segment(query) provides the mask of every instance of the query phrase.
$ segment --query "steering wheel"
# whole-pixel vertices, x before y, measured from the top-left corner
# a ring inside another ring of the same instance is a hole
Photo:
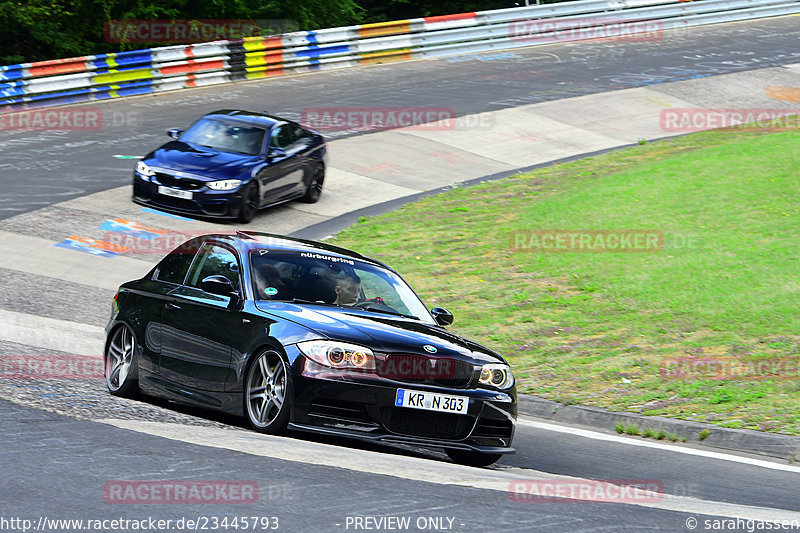
[[[378,297],[373,299],[361,301],[353,305],[353,307],[357,307],[363,309],[370,308],[381,309],[389,311],[393,313],[398,314],[397,310],[385,304],[384,300]]]

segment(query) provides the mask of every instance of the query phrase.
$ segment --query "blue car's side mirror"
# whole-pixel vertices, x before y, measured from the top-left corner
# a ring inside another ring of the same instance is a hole
[[[278,158],[285,157],[287,152],[283,149],[279,148],[274,148],[274,147],[268,149],[267,156],[270,158]]]
[[[167,130],[167,135],[172,138],[174,139],[178,139],[183,132],[183,130],[175,128],[174,128]]]

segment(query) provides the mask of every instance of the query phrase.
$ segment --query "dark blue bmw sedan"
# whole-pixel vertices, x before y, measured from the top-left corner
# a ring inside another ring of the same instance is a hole
[[[251,221],[259,209],[295,199],[313,203],[319,199],[324,181],[327,156],[325,141],[320,134],[291,121],[270,115],[239,110],[219,110],[204,116],[187,130],[170,129],[167,134],[174,139],[144,157],[135,167],[133,178],[133,201],[163,210],[206,217],[232,218],[245,223]]]

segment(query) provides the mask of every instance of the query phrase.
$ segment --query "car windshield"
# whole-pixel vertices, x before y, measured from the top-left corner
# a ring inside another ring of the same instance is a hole
[[[181,141],[215,149],[242,153],[250,155],[257,155],[261,153],[265,134],[265,130],[257,127],[246,126],[226,121],[204,118],[192,125],[181,137]]]
[[[333,305],[386,315],[402,316],[433,324],[435,322],[424,305],[409,286],[396,274],[384,268],[343,257],[313,252],[293,252],[266,250],[253,250],[250,257],[254,291],[257,300],[288,301],[326,305]]]

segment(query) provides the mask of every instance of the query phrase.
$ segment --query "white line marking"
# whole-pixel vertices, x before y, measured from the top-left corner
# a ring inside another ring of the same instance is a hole
[[[635,446],[650,448],[656,448],[661,450],[739,463],[787,472],[800,473],[800,467],[723,453],[669,445],[630,437],[624,437],[606,434],[593,431],[557,425],[520,418],[517,424],[538,429],[568,434],[581,437]]]
[[[104,328],[97,326],[21,313],[0,309],[0,340],[8,341],[44,349],[55,350],[77,355],[102,356],[103,350]]]
[[[508,495],[510,490],[519,493],[525,493],[524,485],[513,481],[534,479],[571,482],[584,481],[580,478],[552,474],[531,469],[511,468],[493,470],[472,468],[439,461],[354,449],[284,437],[266,435],[234,428],[228,429],[194,426],[160,422],[113,419],[97,420],[116,427],[194,444],[307,464],[343,468],[351,471],[386,475],[402,479],[497,491]],[[712,501],[663,494],[663,498],[657,502],[622,501],[614,503],[703,515],[770,521],[800,520],[800,513],[794,511]],[[583,500],[593,504],[588,494]],[[535,513],[536,505],[529,510]]]

